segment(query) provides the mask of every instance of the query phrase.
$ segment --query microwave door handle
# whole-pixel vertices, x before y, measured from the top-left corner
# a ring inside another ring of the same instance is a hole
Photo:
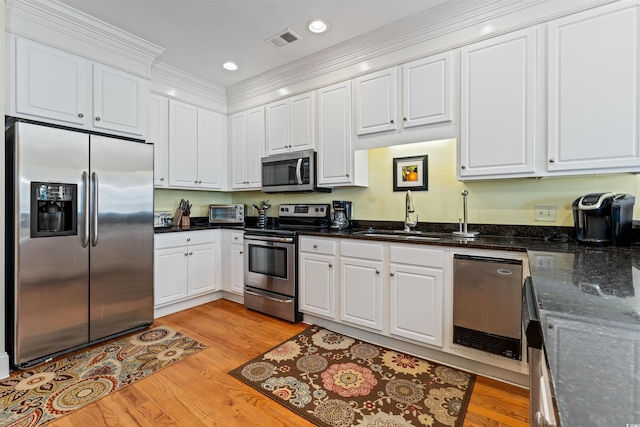
[[[300,158],[297,161],[296,172],[297,184],[300,185],[303,183],[301,174],[302,160],[304,159]]]

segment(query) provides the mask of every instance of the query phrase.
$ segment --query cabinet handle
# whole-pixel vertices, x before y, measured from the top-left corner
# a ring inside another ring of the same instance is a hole
[[[461,169],[465,170],[463,169],[466,169],[466,166],[462,165],[461,168]]]
[[[234,240],[238,240],[238,237],[236,236],[234,236]]]
[[[243,255],[241,254],[245,253],[243,251],[239,251],[239,254]]]
[[[195,180],[194,183],[197,184],[198,182],[199,181]]]
[[[553,159],[549,159],[549,163],[553,163],[556,161]]]
[[[192,239],[188,238],[185,240],[189,241]]]
[[[333,266],[330,262],[328,265],[329,268],[332,268]]]
[[[200,184],[202,184],[202,181],[200,180],[197,182]]]
[[[96,121],[100,121],[101,119],[98,115],[95,119]]]
[[[381,274],[379,273],[381,272],[377,269],[375,270],[377,275]]]
[[[188,256],[188,253],[184,253],[184,256]]]
[[[396,274],[394,272],[390,272],[390,276],[392,277]]]
[[[390,124],[394,124],[394,120],[392,118],[390,121]]]
[[[83,118],[84,116],[84,114],[83,113],[79,113],[78,116],[79,118]]]
[[[347,177],[351,176],[347,173],[346,176]]]
[[[189,252],[189,255],[193,255],[193,252]]]
[[[403,117],[403,121],[405,121],[406,123],[407,119],[406,117],[405,117]]]
[[[166,179],[164,178],[160,178],[160,181],[164,181]]]
[[[314,244],[313,247],[315,249],[317,249],[318,245],[317,247],[317,244]]]

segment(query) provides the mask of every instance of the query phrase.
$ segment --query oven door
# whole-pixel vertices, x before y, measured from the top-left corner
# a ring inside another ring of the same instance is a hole
[[[296,293],[295,248],[293,237],[258,236],[245,235],[245,285],[251,287],[288,296],[295,297]]]

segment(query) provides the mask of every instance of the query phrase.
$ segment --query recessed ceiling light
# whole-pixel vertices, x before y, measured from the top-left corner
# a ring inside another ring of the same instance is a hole
[[[309,31],[310,31],[314,33],[322,33],[326,31],[328,27],[327,25],[324,21],[320,20],[313,20],[308,26]]]
[[[233,71],[238,69],[238,67],[235,63],[231,62],[226,62],[223,64],[223,68],[224,68],[227,70]]]

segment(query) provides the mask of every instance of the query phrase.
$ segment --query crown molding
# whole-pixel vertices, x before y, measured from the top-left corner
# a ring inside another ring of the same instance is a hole
[[[182,70],[161,62],[155,62],[151,68],[151,91],[162,95],[191,102],[197,105],[217,111],[226,114],[226,108],[227,100],[225,88],[205,80],[201,78],[185,72]]]
[[[460,47],[464,45],[540,23],[603,4],[618,0],[565,0],[561,1],[547,0],[452,0],[432,9],[427,10],[356,38],[227,87],[228,108],[230,112],[236,112],[274,100],[353,78],[361,75]],[[489,33],[484,29],[489,22],[494,27]]]
[[[148,77],[150,66],[165,49],[161,47],[63,4],[55,0],[5,0],[5,30],[14,35],[27,38],[80,55],[91,60],[120,68],[130,68],[126,70]]]

